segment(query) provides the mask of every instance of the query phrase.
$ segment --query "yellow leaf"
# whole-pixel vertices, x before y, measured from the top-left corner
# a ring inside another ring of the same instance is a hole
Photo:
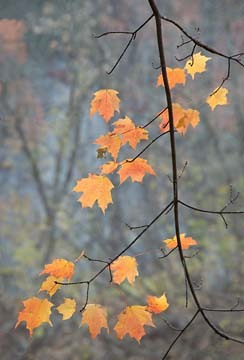
[[[24,307],[23,311],[20,311],[18,315],[18,320],[15,326],[15,328],[21,323],[19,322],[25,321],[26,323],[26,327],[29,331],[31,337],[34,329],[38,327],[43,323],[47,322],[51,326],[53,325],[52,324],[49,318],[51,313],[51,307],[53,307],[53,304],[46,299],[42,300],[36,297],[32,297],[23,301]]]
[[[194,80],[194,78],[196,73],[201,73],[206,71],[206,62],[210,60],[212,58],[209,58],[203,55],[201,55],[201,52],[200,52],[193,55],[190,60],[188,60],[185,66],[187,73],[191,75]]]
[[[56,284],[55,281],[60,282],[62,282],[64,278],[58,278],[54,276],[50,275],[52,276],[48,276],[44,282],[43,282],[39,291],[47,291],[47,292],[50,296],[50,297],[54,295],[56,292],[61,286],[60,284]]]
[[[167,67],[167,75],[170,89],[174,88],[177,84],[181,84],[185,85],[185,73],[184,69],[179,68],[175,68],[171,69],[172,68]],[[164,83],[163,78],[161,73],[158,77],[157,82],[157,87],[161,85],[162,86],[164,87]]]
[[[101,332],[101,328],[106,328],[108,333],[109,331],[107,320],[107,312],[105,308],[98,304],[88,304],[85,309],[82,315],[82,319],[81,324],[86,324],[88,325],[90,334],[93,339]]]
[[[103,117],[106,122],[108,122],[114,115],[115,111],[119,112],[119,108],[120,100],[117,95],[118,93],[119,92],[112,89],[102,89],[94,93],[94,98],[91,103],[90,114],[90,116],[92,116],[97,112]]]
[[[73,262],[68,261],[65,259],[54,259],[51,264],[46,264],[43,271],[39,274],[41,275],[43,274],[47,274],[60,278],[65,278],[69,280],[72,278],[74,272],[74,268],[75,266]]]
[[[109,203],[112,203],[111,191],[114,187],[112,183],[106,176],[91,174],[89,174],[89,177],[77,181],[77,185],[73,189],[73,191],[78,192],[83,192],[83,195],[77,200],[82,203],[82,207],[92,207],[97,200],[98,205],[104,213]]]
[[[125,118],[124,119],[120,119],[112,124],[116,126],[113,132],[115,134],[120,135],[121,139],[122,145],[124,145],[128,142],[130,146],[134,149],[136,149],[138,143],[142,140],[147,140],[148,138],[148,131],[144,129],[141,127],[136,127],[134,123],[129,117],[125,116]]]
[[[96,139],[94,143],[100,145],[101,147],[97,150],[98,152],[98,154],[102,151],[106,149],[105,154],[108,152],[111,154],[115,161],[116,161],[121,145],[121,140],[119,136],[111,132],[108,133],[108,134],[100,136],[100,137]],[[103,156],[97,156],[100,157],[105,157]]]
[[[129,177],[131,177],[132,182],[142,182],[144,177],[146,173],[156,176],[156,174],[153,169],[147,162],[148,161],[142,158],[137,158],[133,161],[130,161],[130,159],[121,164],[121,167],[118,173],[120,177],[120,184],[121,184]]]
[[[76,301],[74,299],[68,298],[64,298],[64,303],[60,305],[56,308],[59,313],[63,315],[63,319],[61,320],[66,320],[70,318],[74,313],[76,309]]]
[[[135,277],[138,276],[137,263],[135,258],[130,256],[120,256],[119,258],[112,263],[110,267],[112,272],[113,283],[120,284],[126,279],[128,280],[130,284],[133,284],[135,280]]]
[[[227,96],[228,92],[228,89],[222,87],[217,90],[218,89],[215,89],[212,95],[208,96],[208,97],[206,100],[207,104],[208,103],[212,110],[213,111],[217,105],[224,105],[228,104]]]
[[[114,329],[119,339],[121,339],[128,333],[130,337],[135,338],[140,343],[141,338],[146,334],[144,328],[145,325],[156,327],[152,321],[152,317],[151,313],[147,311],[147,307],[145,306],[133,305],[135,306],[129,306],[124,309],[118,316],[118,321],[115,326]]]
[[[189,248],[190,246],[194,246],[197,245],[197,241],[193,239],[191,238],[193,237],[185,237],[185,234],[180,234],[180,238],[181,244],[182,249],[185,250]],[[172,249],[178,246],[177,241],[177,239],[175,235],[174,238],[170,239],[163,240],[163,241],[169,249]]]
[[[169,306],[165,293],[161,297],[149,296],[147,298],[147,304],[148,302],[147,310],[150,312],[157,314],[162,312],[166,310]]]

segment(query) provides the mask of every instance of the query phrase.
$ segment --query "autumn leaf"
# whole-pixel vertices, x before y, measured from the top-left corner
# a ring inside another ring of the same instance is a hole
[[[118,259],[113,262],[110,266],[112,273],[113,282],[117,284],[121,284],[126,278],[128,280],[130,284],[133,284],[135,280],[135,277],[138,276],[137,263],[135,258],[130,256],[120,256]]]
[[[150,312],[157,314],[162,312],[166,310],[169,306],[165,293],[161,297],[151,296],[147,296],[147,304],[148,302],[147,310]]]
[[[82,203],[82,207],[92,207],[97,200],[98,205],[104,213],[109,203],[112,203],[111,191],[114,187],[111,181],[106,177],[102,175],[89,174],[89,177],[77,181],[77,185],[73,189],[73,191],[78,192],[83,192],[83,195],[77,200]]]
[[[147,162],[148,161],[142,158],[137,158],[133,161],[130,160],[132,159],[127,159],[121,166],[121,167],[118,172],[118,173],[120,177],[120,184],[121,184],[129,177],[131,177],[132,182],[142,182],[143,178],[144,177],[146,173],[156,176],[156,174],[153,169]]]
[[[126,115],[124,119],[120,119],[112,124],[115,126],[113,133],[119,135],[120,135],[121,139],[122,145],[124,145],[128,142],[130,146],[134,149],[136,149],[138,143],[142,140],[147,140],[148,138],[148,131],[144,129],[141,127],[136,127],[134,123],[129,117],[128,118]]]
[[[64,298],[64,303],[60,305],[56,308],[59,313],[63,315],[63,319],[61,320],[66,320],[70,318],[74,313],[76,309],[76,301],[74,299],[68,298]]]
[[[88,304],[83,312],[82,317],[81,326],[82,324],[86,324],[88,325],[90,334],[93,339],[101,332],[101,328],[106,328],[108,333],[109,331],[107,320],[107,312],[105,308],[98,304]]]
[[[112,161],[106,163],[101,166],[101,174],[104,175],[112,173],[116,170],[119,165],[120,164]]]
[[[180,238],[181,244],[182,249],[185,250],[189,248],[191,246],[197,245],[197,241],[193,239],[191,238],[193,237],[185,237],[185,234],[180,234]],[[169,249],[172,249],[178,246],[177,243],[177,239],[175,235],[174,238],[170,239],[163,240],[163,241]]]
[[[107,153],[108,149],[105,145],[104,147],[101,147],[96,150],[97,152],[97,158],[105,158]]]
[[[58,277],[60,278],[50,275],[52,276],[48,276],[44,282],[43,282],[39,291],[47,291],[47,292],[50,296],[50,297],[54,295],[56,292],[61,286],[60,284],[56,284],[55,282],[62,282],[64,278],[62,277],[63,278]]]
[[[109,121],[114,115],[115,111],[119,112],[119,108],[120,100],[117,95],[118,93],[119,92],[112,89],[102,89],[94,93],[94,98],[91,103],[90,112],[90,116],[92,116],[97,112],[103,117],[106,122],[110,122]]]
[[[201,52],[200,52],[193,55],[190,60],[188,60],[185,66],[187,73],[191,75],[194,80],[194,78],[196,73],[201,73],[206,71],[206,62],[210,60],[212,58],[209,58],[203,55],[201,55]]]
[[[185,73],[184,69],[178,68],[174,68],[172,69],[168,67],[166,68],[167,72],[167,75],[170,89],[174,88],[177,84],[181,84],[185,85]],[[164,87],[164,83],[163,78],[161,73],[160,73],[157,79],[157,87],[161,85],[162,86]]]
[[[111,132],[108,133],[108,134],[100,136],[100,137],[96,139],[94,143],[99,145],[103,148],[99,148],[101,149],[106,149],[106,153],[108,152],[111,154],[115,161],[116,161],[121,145],[121,140],[119,136],[114,134]],[[98,150],[99,153],[99,149]]]
[[[129,306],[124,309],[118,316],[118,321],[115,326],[114,329],[119,339],[121,339],[128,333],[130,337],[135,338],[139,343],[141,339],[146,333],[143,326],[147,325],[149,326],[156,327],[155,326],[152,320],[152,314],[147,311],[147,307],[145,306],[133,305],[135,306]]]
[[[49,318],[51,313],[51,309],[54,305],[46,299],[42,300],[36,297],[32,297],[23,301],[24,306],[24,310],[19,312],[18,316],[18,320],[15,326],[15,329],[22,321],[26,322],[26,327],[29,331],[31,337],[33,333],[34,329],[38,327],[43,323],[47,322],[51,326],[53,325],[52,324]]]
[[[222,87],[217,90],[216,88],[213,92],[206,100],[206,101],[213,111],[217,105],[224,105],[228,104],[227,96],[228,92],[228,89]]]
[[[70,280],[72,277],[74,272],[74,268],[75,266],[73,262],[68,261],[64,259],[54,259],[51,264],[46,264],[43,271],[38,275],[47,274],[48,274],[58,278],[64,278],[68,280]]]
[[[177,103],[172,103],[174,122],[174,126],[179,133],[183,135],[184,135],[190,125],[195,128],[198,124],[200,121],[200,115],[199,111],[192,109],[185,109],[181,107],[182,106]],[[159,115],[162,120],[162,121],[159,126],[160,130],[163,132],[169,131],[169,119],[168,110],[166,110],[163,114]]]

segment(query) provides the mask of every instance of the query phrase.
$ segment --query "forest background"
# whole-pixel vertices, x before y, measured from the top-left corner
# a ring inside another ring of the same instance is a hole
[[[165,324],[163,317],[176,328],[182,328],[187,320],[184,287],[176,254],[160,260],[161,240],[174,236],[172,217],[161,219],[130,253],[136,257],[144,275],[138,279],[135,289],[128,286],[112,289],[106,277],[101,277],[92,288],[90,297],[96,301],[118,309],[126,305],[129,297],[135,302],[149,292],[166,292],[171,307],[157,322],[157,328],[151,329],[139,346],[132,338],[120,341],[104,332],[93,342],[85,328],[79,329],[79,314],[66,323],[57,317],[54,328],[44,326],[36,330],[31,340],[24,327],[14,328],[22,300],[33,295],[40,284],[39,273],[44,264],[57,257],[75,259],[83,249],[92,257],[106,258],[113,257],[134,235],[125,224],[136,225],[146,224],[152,215],[159,212],[172,186],[167,176],[171,171],[169,143],[163,139],[147,152],[147,158],[157,171],[158,177],[157,188],[154,179],[147,177],[142,184],[122,184],[114,196],[114,206],[110,206],[105,218],[98,208],[82,210],[75,194],[70,193],[76,180],[97,169],[103,163],[96,155],[96,146],[91,143],[109,129],[100,118],[89,119],[89,105],[93,92],[107,87],[119,90],[124,106],[123,111],[131,116],[138,125],[144,124],[161,109],[162,92],[156,88],[158,72],[151,64],[158,65],[153,23],[147,25],[147,30],[141,32],[116,71],[109,78],[106,73],[116,61],[127,40],[123,37],[95,39],[92,35],[112,30],[119,31],[133,30],[151,14],[147,1],[78,0],[34,1],[6,1],[0,0],[0,89],[1,93],[0,126],[1,147],[0,152],[1,189],[0,200],[1,241],[0,264],[1,283],[0,306],[1,319],[0,342],[5,359],[125,359],[140,359],[159,358],[175,335],[174,331]],[[184,199],[203,208],[220,209],[228,202],[230,185],[241,194],[232,208],[239,209],[244,203],[244,165],[243,78],[240,67],[233,66],[226,86],[230,93],[228,106],[218,107],[213,114],[203,100],[226,74],[226,62],[216,57],[208,66],[208,73],[175,92],[180,102],[188,107],[194,104],[201,113],[201,121],[197,130],[191,130],[178,140],[180,164],[188,163],[179,185]],[[184,211],[182,216],[183,230],[199,242],[199,253],[189,263],[202,302],[209,306],[233,306],[240,297],[240,305],[244,305],[242,283],[244,268],[242,259],[244,254],[242,216],[229,217],[227,230],[221,218]],[[174,0],[164,5],[163,13],[178,22],[209,45],[231,54],[244,49],[244,5],[242,1],[219,0],[211,1]],[[199,320],[187,332],[172,352],[172,358],[191,359],[243,359],[243,349],[241,345],[223,341]],[[165,28],[167,60],[170,67],[181,66],[174,57],[182,55],[180,33],[168,24]],[[216,314],[212,317],[235,334],[243,336],[244,319],[237,314]],[[88,262],[80,262],[79,267],[82,276],[87,277],[99,267]],[[79,287],[62,290],[82,300],[84,294]]]

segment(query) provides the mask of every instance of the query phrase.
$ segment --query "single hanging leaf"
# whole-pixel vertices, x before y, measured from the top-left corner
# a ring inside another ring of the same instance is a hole
[[[52,276],[48,276],[44,282],[43,282],[39,291],[47,291],[47,292],[50,296],[50,297],[54,295],[56,292],[61,286],[60,284],[56,284],[55,281],[60,282],[61,282],[65,279],[63,277],[61,278],[56,277],[51,275]]]
[[[219,90],[215,89],[212,95],[208,96],[207,100],[206,98],[206,103],[211,107],[212,111],[214,110],[217,105],[224,105],[228,104],[227,93],[228,95],[228,89],[221,87]]]
[[[124,145],[128,142],[129,145],[135,150],[138,144],[141,140],[147,140],[148,138],[148,131],[140,127],[136,127],[134,123],[129,117],[125,116],[125,118],[124,119],[120,119],[112,124],[116,127],[115,128],[113,132],[115,134],[120,135],[121,139],[122,145]]]
[[[147,296],[147,304],[148,302],[147,311],[157,314],[160,313],[166,310],[169,306],[165,293],[161,297],[151,296]]]
[[[116,170],[119,165],[120,164],[112,161],[111,161],[107,163],[106,163],[101,166],[101,173],[102,175],[106,175],[112,173]]]
[[[121,339],[128,333],[130,337],[135,338],[139,343],[141,339],[146,333],[143,326],[147,325],[149,326],[156,327],[155,326],[152,320],[152,314],[147,311],[147,307],[145,306],[133,305],[135,306],[129,306],[124,309],[118,316],[118,321],[115,326],[114,329],[119,339]]]
[[[111,181],[106,177],[101,175],[89,174],[89,177],[77,181],[77,185],[73,189],[73,191],[78,192],[83,192],[83,195],[77,200],[82,203],[82,207],[92,207],[97,200],[98,205],[104,213],[109,203],[112,203],[111,191],[114,187]]]
[[[36,297],[32,297],[23,301],[24,306],[24,310],[19,312],[18,316],[18,320],[15,326],[15,329],[22,321],[26,322],[26,327],[29,331],[31,337],[33,333],[34,329],[38,327],[43,323],[47,322],[51,326],[53,325],[52,324],[49,318],[51,313],[51,309],[54,305],[46,299],[42,300]]]
[[[67,319],[71,318],[74,313],[76,309],[76,301],[74,299],[68,298],[64,298],[64,303],[60,305],[56,308],[59,313],[63,315],[63,319],[61,320],[67,320]]]
[[[107,320],[107,312],[105,308],[98,304],[88,304],[82,314],[82,318],[81,325],[86,324],[88,325],[90,334],[93,339],[101,332],[101,328],[106,328],[109,334],[109,330]]]
[[[170,89],[172,89],[178,84],[186,85],[185,84],[185,70],[180,68],[174,68],[172,69],[168,67],[166,68],[167,72],[167,75]],[[163,78],[161,73],[160,73],[157,79],[157,87],[161,85],[163,87],[164,87],[164,83]]]
[[[90,116],[92,116],[97,112],[103,117],[106,122],[110,122],[109,121],[114,115],[115,111],[119,112],[120,99],[119,99],[117,95],[118,93],[119,92],[112,89],[102,89],[94,93],[94,98],[91,103],[90,112]]]
[[[100,136],[100,137],[96,139],[94,143],[99,145],[102,147],[97,150],[99,153],[99,150],[104,149],[106,149],[106,153],[108,152],[111,154],[115,161],[116,161],[121,145],[121,140],[119,136],[111,132],[108,133],[108,134]]]
[[[64,278],[68,280],[70,280],[72,277],[74,272],[74,268],[75,266],[73,262],[68,261],[64,259],[54,259],[51,264],[46,264],[43,271],[38,275],[47,274],[54,276],[58,278]]]
[[[176,103],[172,103],[174,122],[174,126],[179,133],[183,135],[184,135],[190,125],[195,128],[198,124],[200,121],[200,115],[199,111],[192,109],[186,109],[182,108],[180,104]],[[160,130],[163,132],[169,131],[169,119],[168,110],[167,110],[159,117],[163,120],[162,121],[159,126]]]
[[[193,239],[191,238],[193,237],[185,237],[185,234],[180,234],[180,238],[182,249],[185,250],[189,248],[191,246],[193,246],[197,245],[197,241]],[[170,239],[163,240],[163,241],[169,249],[172,249],[178,246],[177,243],[177,239],[175,235],[174,238]]]
[[[120,177],[120,184],[121,184],[129,177],[131,177],[132,182],[142,182],[143,178],[144,177],[146,173],[156,176],[156,174],[153,169],[147,162],[148,161],[142,158],[138,158],[133,161],[129,161],[132,159],[129,159],[122,164],[120,169],[118,173]]]
[[[191,78],[194,79],[196,73],[201,73],[206,71],[206,62],[210,60],[212,58],[209,58],[203,55],[202,56],[200,51],[199,53],[194,54],[187,62],[185,66],[185,68],[188,74],[189,74],[193,77]]]
[[[110,267],[112,272],[113,283],[120,284],[126,279],[128,280],[130,284],[133,284],[135,280],[135,277],[139,275],[137,268],[137,263],[135,258],[130,256],[120,256],[119,258],[112,263]]]

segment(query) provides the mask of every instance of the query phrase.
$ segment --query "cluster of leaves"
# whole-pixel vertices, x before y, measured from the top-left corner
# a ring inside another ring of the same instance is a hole
[[[132,159],[125,159],[119,162],[117,161],[120,148],[127,144],[134,150],[141,141],[149,140],[149,134],[146,128],[152,121],[144,126],[136,126],[132,119],[126,116],[113,122],[113,130],[95,140],[95,144],[99,145],[97,152],[97,157],[104,159],[108,152],[113,159],[101,165],[100,174],[90,174],[85,178],[79,179],[73,191],[83,193],[79,200],[83,207],[93,207],[96,201],[104,214],[112,199],[111,190],[115,187],[107,175],[117,172],[121,184],[130,177],[132,182],[142,182],[145,174],[157,175],[146,159],[136,156]],[[127,306],[118,316],[118,320],[114,327],[117,336],[120,340],[127,334],[139,341],[145,333],[144,325],[155,326],[152,319],[152,314],[158,314],[167,309],[169,305],[165,293],[158,297],[150,295],[147,296],[147,305],[137,305]],[[23,321],[32,336],[33,330],[45,322],[52,324],[50,319],[51,309],[54,305],[48,298],[40,299],[36,296],[23,301],[24,309],[19,314],[16,327]],[[71,262],[64,259],[56,259],[51,263],[46,265],[40,275],[47,274],[48,276],[41,286],[39,292],[45,291],[51,298],[62,285],[64,280],[70,281],[74,274],[75,262]],[[91,103],[90,114],[92,116],[97,113],[108,123],[113,118],[115,113],[120,111],[120,100],[118,96],[118,92],[112,89],[103,89],[96,92]],[[112,283],[120,285],[126,280],[132,285],[139,274],[135,257],[127,256],[118,256],[110,262],[103,261],[110,273]],[[183,69],[177,68],[167,70],[170,88],[173,89],[177,84],[185,85],[187,73],[194,79],[196,73],[203,73],[206,69],[206,62],[211,59],[197,53],[192,56]],[[106,308],[99,304],[90,304],[87,297],[86,302],[82,310],[82,316],[81,325],[87,324],[92,338],[96,337],[103,327],[109,331]],[[174,129],[183,136],[190,126],[195,128],[200,120],[199,110],[191,109],[184,109],[179,103],[173,103]],[[217,105],[223,105],[227,103],[226,97],[228,90],[222,87],[215,91],[205,99],[213,111]],[[76,300],[69,298],[64,298],[64,302],[55,308],[63,316],[63,320],[69,319],[76,312]],[[168,131],[168,113],[166,107],[156,118],[160,118],[159,130],[162,134]],[[181,233],[180,238],[182,250],[198,244],[195,240]],[[177,248],[177,238],[163,240],[166,247],[171,251]],[[165,86],[160,74],[157,80],[157,86]],[[91,280],[73,283],[87,284],[89,289]],[[88,258],[83,251],[77,260]]]

